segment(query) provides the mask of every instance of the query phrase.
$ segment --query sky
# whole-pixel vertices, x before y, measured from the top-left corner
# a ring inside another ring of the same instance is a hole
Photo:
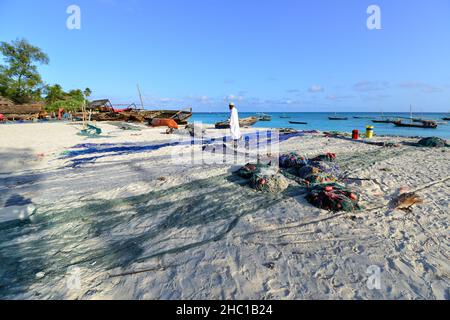
[[[11,41],[23,37],[49,54],[50,64],[39,68],[45,82],[49,84],[60,83],[65,90],[89,87],[93,92],[92,98],[108,98],[115,104],[139,102],[136,84],[140,85],[145,106],[149,108],[182,108],[190,106],[196,111],[214,112],[227,110],[228,102],[233,101],[240,111],[286,112],[395,111],[408,111],[411,104],[415,112],[446,112],[450,110],[450,1],[442,0],[221,0],[0,0],[0,41]],[[381,29],[369,29],[366,24],[369,17],[367,10],[370,5],[377,5],[380,9]],[[80,7],[80,29],[68,29],[66,23],[70,15],[66,10],[71,4]]]

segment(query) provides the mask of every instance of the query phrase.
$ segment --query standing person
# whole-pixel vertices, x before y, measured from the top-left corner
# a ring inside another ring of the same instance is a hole
[[[229,104],[230,114],[230,128],[232,139],[235,141],[241,139],[241,133],[239,124],[239,120],[238,111],[233,102]]]

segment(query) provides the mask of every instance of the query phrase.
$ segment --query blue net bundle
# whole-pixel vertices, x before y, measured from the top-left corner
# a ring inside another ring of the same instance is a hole
[[[296,167],[305,165],[308,163],[308,159],[306,157],[299,155],[295,152],[291,152],[291,153],[281,155],[279,158],[279,164],[280,168],[296,168]]]

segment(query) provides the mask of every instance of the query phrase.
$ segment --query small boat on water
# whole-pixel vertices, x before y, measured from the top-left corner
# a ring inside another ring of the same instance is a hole
[[[327,118],[330,120],[348,120],[348,117],[341,117],[337,116],[337,113],[335,113],[335,116],[329,117]]]
[[[290,124],[309,124],[306,122],[292,121],[289,121]]]
[[[373,123],[393,123],[396,121],[394,120],[387,119],[383,119],[381,120],[372,120]]]
[[[450,121],[450,117],[446,117],[442,118],[442,120],[446,121]]]
[[[348,120],[348,117],[338,117],[334,116],[336,117],[328,117],[330,121],[331,120]]]
[[[258,118],[256,117],[247,117],[249,118],[244,118],[239,120],[239,123],[240,127],[248,127],[254,125],[257,121],[258,123]],[[215,128],[218,129],[226,129],[230,128],[229,120],[224,121],[220,122],[219,122],[215,124]]]
[[[399,120],[394,122],[395,126],[400,127],[404,127],[423,128],[427,128],[436,129],[438,125],[437,124],[435,121],[431,120],[424,120],[423,119],[422,124],[412,123],[403,123],[403,122]]]
[[[291,117],[285,114],[284,114],[279,117],[281,118],[291,118]]]
[[[273,118],[269,115],[265,114],[258,114],[258,121],[271,121],[272,119]]]

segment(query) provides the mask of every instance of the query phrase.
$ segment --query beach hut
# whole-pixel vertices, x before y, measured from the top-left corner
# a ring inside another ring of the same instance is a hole
[[[41,103],[37,103],[23,104],[19,105],[15,104],[10,100],[0,96],[0,114],[4,114],[2,115],[9,120],[31,120],[35,118],[38,118],[45,113],[44,109],[44,105]]]

